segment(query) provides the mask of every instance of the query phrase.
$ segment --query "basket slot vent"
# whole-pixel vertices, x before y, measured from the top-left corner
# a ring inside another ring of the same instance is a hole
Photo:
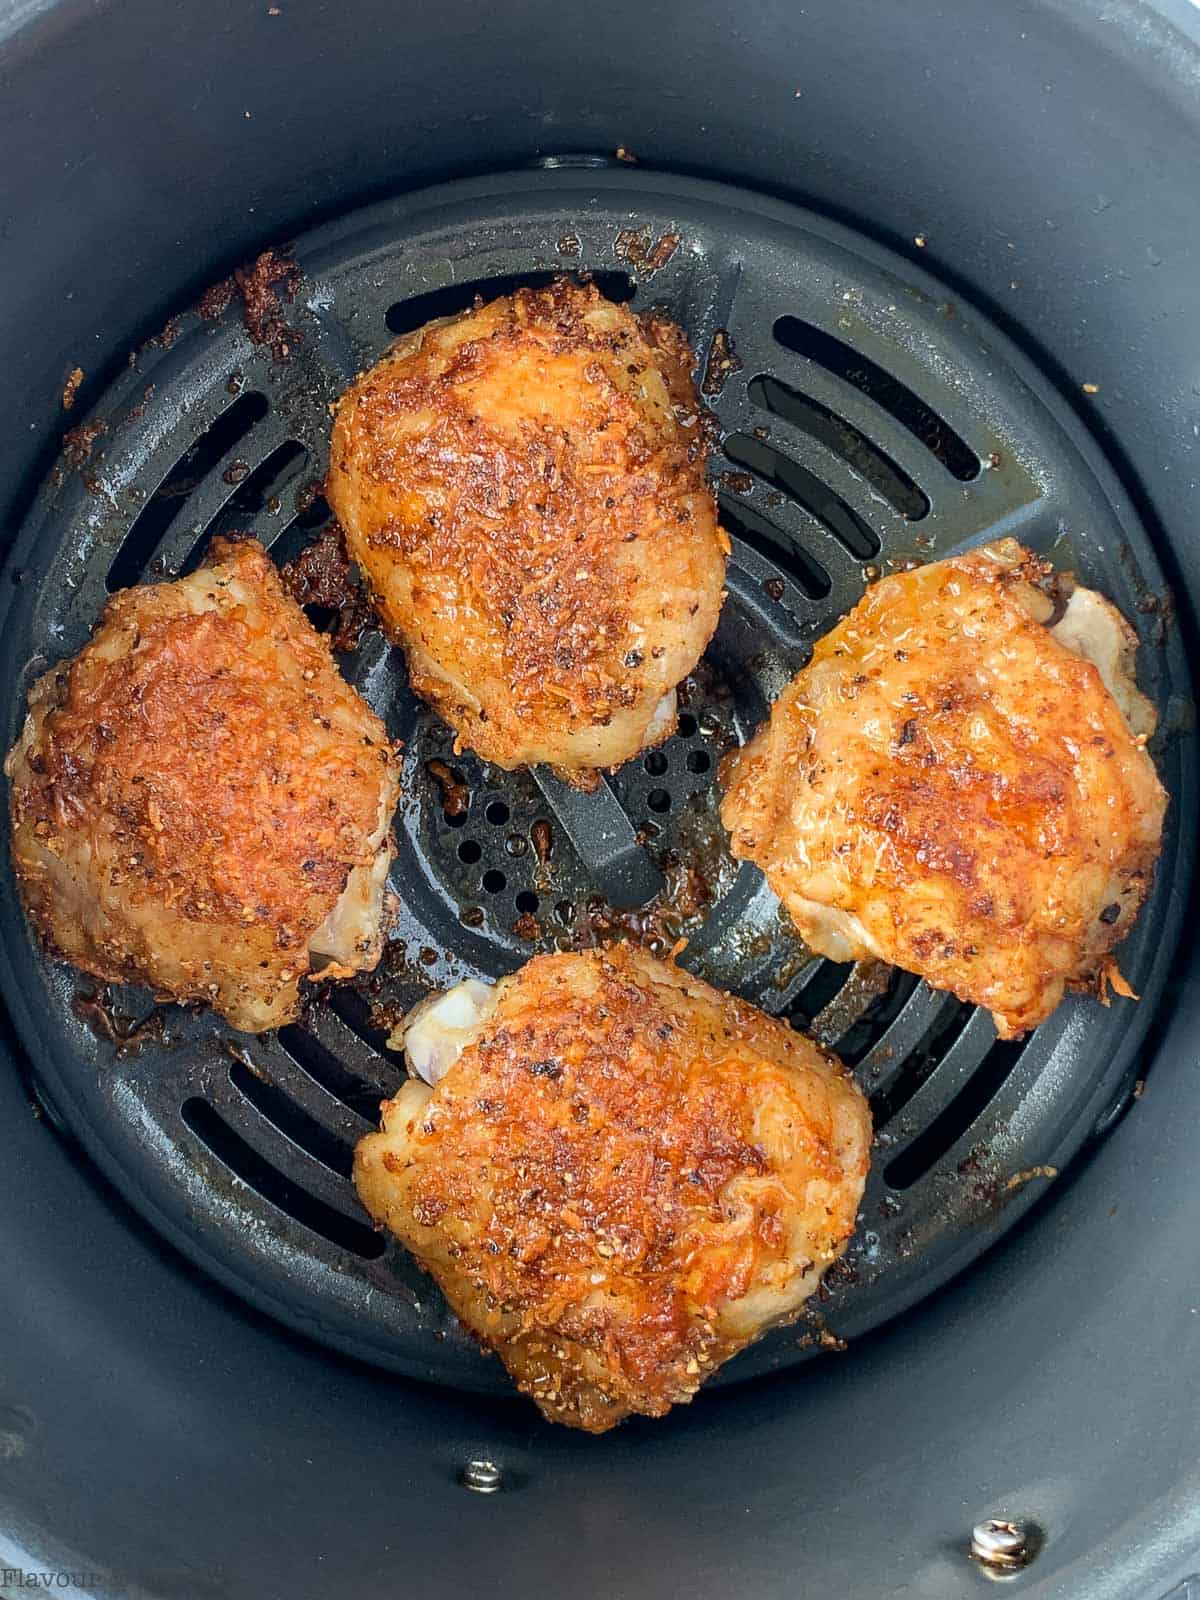
[[[377,1122],[380,1101],[387,1090],[350,1069],[325,1044],[306,1028],[291,1024],[279,1029],[277,1039],[292,1061],[327,1093],[356,1115],[372,1124]],[[382,1061],[371,1051],[373,1064],[383,1065]],[[356,1035],[352,1035],[355,1044],[362,1043]]]
[[[387,1049],[388,1027],[376,1022],[370,1003],[360,992],[350,986],[338,985],[331,990],[328,1004],[346,1028],[361,1042],[389,1062],[399,1066],[404,1070],[402,1054]]]
[[[216,535],[253,534],[269,545],[273,542],[274,530],[255,526],[257,519],[278,516],[283,509],[283,492],[304,470],[308,457],[307,449],[296,440],[286,440],[275,448],[247,477],[193,542],[179,568],[179,576],[186,576],[201,566],[206,556],[211,539]]]
[[[921,1130],[891,1158],[884,1170],[884,1180],[892,1189],[906,1190],[945,1156],[985,1110],[1016,1067],[1023,1048],[1022,1041],[995,1041],[993,1024],[989,1015],[980,1011],[973,1014],[973,1026],[964,1032],[956,1047],[947,1053],[939,1072],[927,1087],[936,1094],[944,1080],[963,1084],[938,1114],[930,1116],[932,1108],[922,1105],[920,1117],[913,1117]]]
[[[186,1127],[218,1161],[267,1202],[339,1248],[366,1259],[378,1259],[386,1250],[385,1238],[365,1223],[349,1218],[285,1176],[272,1163],[261,1155],[204,1099],[192,1096],[182,1105],[181,1116]]]
[[[882,549],[879,537],[853,509],[813,473],[771,445],[748,434],[735,433],[723,442],[724,453],[735,465],[745,469],[800,505],[822,524],[852,556],[864,561],[874,559]]]
[[[765,373],[754,378],[748,384],[748,395],[752,403],[789,423],[794,428],[841,456],[855,473],[907,520],[919,521],[929,514],[929,499],[907,473],[851,423],[823,405]]]
[[[740,539],[782,574],[788,576],[806,598],[817,600],[825,598],[831,591],[831,579],[825,569],[792,538],[766,517],[726,495],[718,494],[720,520],[726,531]]]
[[[349,1179],[353,1164],[353,1146],[325,1129],[292,1100],[285,1091],[236,1060],[230,1065],[229,1074],[232,1084],[256,1109],[293,1142],[338,1176]]]
[[[774,323],[774,340],[790,352],[801,355],[858,389],[916,438],[960,483],[974,480],[981,471],[980,459],[958,433],[940,416],[897,378],[838,338],[794,316],[782,316]]]
[[[935,1011],[931,1025],[907,1056],[898,1072],[886,1089],[871,1095],[870,1100],[873,1121],[877,1130],[886,1127],[909,1105],[933,1074],[944,1062],[974,1016],[971,1008],[933,993],[933,998],[942,1002]]]
[[[385,317],[388,330],[397,336],[412,332],[434,319],[457,315],[472,308],[477,297],[486,302],[514,292],[519,288],[543,288],[562,276],[560,269],[477,279],[448,285],[395,302],[387,310]],[[636,284],[629,274],[617,271],[600,271],[590,274],[590,280],[606,298],[619,304],[628,303],[634,296]]]
[[[954,999],[907,974],[900,973],[894,997],[885,1016],[880,1018],[883,1031],[856,1054],[839,1047],[839,1052],[856,1070],[856,1075],[866,1092],[877,1097],[877,1112],[883,1109],[883,1099],[903,1076],[910,1055],[930,1032],[937,1018],[956,1011],[958,1004]]]
[[[110,593],[138,582],[145,576],[167,532],[186,503],[188,498],[220,461],[240,443],[267,414],[269,406],[266,396],[257,391],[246,393],[227,406],[203,434],[190,445],[140,511],[115,556],[106,575],[106,589]]]

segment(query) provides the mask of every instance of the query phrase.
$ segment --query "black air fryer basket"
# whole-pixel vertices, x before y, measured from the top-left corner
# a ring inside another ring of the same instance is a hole
[[[10,744],[33,677],[83,644],[113,589],[194,569],[214,532],[253,532],[285,563],[322,531],[330,401],[399,333],[517,285],[577,272],[635,310],[661,305],[687,329],[719,433],[712,474],[733,552],[721,625],[682,692],[678,734],[583,797],[541,772],[506,774],[452,750],[449,730],[408,691],[401,658],[370,631],[340,665],[405,743],[395,930],[379,974],[319,995],[299,1023],[254,1040],[131,989],[102,996],[31,942],[3,863],[0,1274],[9,1291],[0,1361],[0,1594],[43,1582],[101,1596],[524,1593],[970,1596],[996,1580],[1028,1595],[1179,1600],[1200,1560],[1196,1471],[1200,1204],[1193,1199],[1200,979],[1194,969],[1196,804],[1192,629],[1200,579],[1200,13],[1187,4],[997,4],[561,9],[237,3],[178,7],[0,4],[8,441],[0,474],[6,550],[0,654]],[[852,1247],[801,1321],[746,1351],[687,1409],[592,1440],[546,1425],[467,1336],[402,1249],[370,1226],[348,1179],[353,1148],[405,1074],[387,1020],[429,989],[614,932],[686,947],[684,965],[834,1045],[870,1096],[878,1136]],[[1171,801],[1155,889],[1120,957],[1140,1002],[1074,998],[1024,1041],[998,1042],[990,1017],[904,975],[807,960],[755,870],[729,860],[716,817],[716,767],[875,575],[1011,533],[1112,598],[1139,632],[1139,681],[1160,711],[1153,752]],[[991,1519],[1016,1526],[1018,1565],[971,1558],[972,1531]],[[255,260],[270,287],[266,322],[230,272]]]

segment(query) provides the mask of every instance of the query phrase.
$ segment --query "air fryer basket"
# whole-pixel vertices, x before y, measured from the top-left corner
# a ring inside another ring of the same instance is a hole
[[[706,356],[724,441],[717,482],[735,545],[728,608],[677,738],[584,806],[554,785],[454,761],[472,792],[465,822],[447,813],[429,763],[449,754],[376,637],[347,666],[408,740],[401,880],[406,960],[272,1040],[241,1046],[208,1019],[172,1019],[176,1048],[116,1059],[71,1010],[77,980],[35,956],[8,896],[3,995],[13,1025],[0,1258],[14,1307],[0,1366],[0,1558],[93,1572],[96,1592],[162,1595],[558,1589],[564,1561],[591,1592],[968,1593],[988,1579],[965,1558],[970,1525],[989,1514],[1030,1518],[1042,1547],[1014,1586],[1041,1595],[1162,1595],[1200,1556],[1192,1489],[1195,1215],[1187,1184],[1197,988],[1183,922],[1196,805],[1186,651],[1198,567],[1189,500],[1196,449],[1197,24],[1139,7],[909,10],[899,35],[881,8],[758,15],[754,35],[732,39],[721,10],[595,16],[586,50],[549,10],[409,17],[361,2],[336,15],[237,5],[168,20],[140,7],[14,15],[1,54],[16,272],[2,339],[13,412],[1,487],[14,546],[2,649],[10,707],[41,659],[78,647],[108,587],[192,563],[212,528],[256,530],[285,558],[319,525],[327,399],[399,329],[482,288],[563,268],[593,271],[604,292],[670,308]],[[987,1019],[899,978],[868,1006],[829,964],[799,965],[752,872],[721,868],[707,925],[690,928],[695,969],[830,1035],[875,1094],[882,1146],[849,1265],[810,1327],[775,1336],[730,1368],[731,1380],[794,1363],[850,1334],[851,1350],[708,1397],[663,1425],[633,1424],[599,1445],[553,1432],[505,1390],[400,1253],[363,1227],[344,1177],[349,1147],[398,1071],[370,1006],[405,1002],[425,979],[508,970],[532,947],[513,926],[565,941],[597,892],[627,905],[709,824],[713,766],[877,566],[946,550],[1010,530],[1112,594],[1140,627],[1142,679],[1165,717],[1157,752],[1174,802],[1156,895],[1122,957],[1142,1006],[1073,1003],[1022,1048],[997,1047]],[[161,326],[229,266],[288,236],[300,268],[287,357],[246,340],[236,299]],[[80,365],[73,455],[33,502],[63,426],[58,395]],[[462,1490],[465,1461],[497,1461],[506,1492],[489,1499]],[[1015,1235],[917,1311],[872,1334],[1008,1231]],[[417,184],[474,168],[500,173],[428,193]],[[273,1315],[262,1319],[213,1287],[210,1272]],[[549,869],[530,838],[542,820],[557,840]],[[384,1373],[380,1364],[454,1385],[436,1390]],[[646,248],[679,235],[657,270]]]
[[[0,678],[19,685],[4,738],[17,737],[27,682],[87,638],[108,593],[129,582],[193,570],[215,532],[255,532],[283,562],[330,520],[322,495],[331,399],[400,332],[504,288],[570,268],[635,306],[664,305],[692,336],[720,443],[713,472],[733,549],[721,622],[701,665],[683,687],[679,733],[584,796],[542,772],[508,774],[453,752],[451,731],[408,690],[401,656],[371,632],[342,665],[405,748],[398,856],[391,878],[400,910],[378,973],[315,998],[301,1022],[265,1039],[242,1039],[211,1017],[161,1011],[125,1045],[84,979],[39,952],[19,912],[4,925],[0,969],[42,1103],[185,1253],[291,1326],[400,1371],[482,1389],[508,1387],[402,1248],[369,1226],[349,1178],[354,1147],[404,1073],[386,1029],[431,986],[510,972],[534,950],[588,946],[624,920],[662,952],[686,929],[685,966],[819,1033],[852,1065],[872,1101],[877,1153],[854,1241],[800,1328],[782,1328],[721,1373],[723,1382],[791,1363],[881,1325],[994,1243],[1086,1140],[1110,1128],[1135,1090],[1139,1049],[1173,956],[1178,912],[1170,887],[1188,873],[1193,774],[1177,733],[1189,689],[1178,632],[1163,623],[1170,601],[1147,537],[1069,412],[996,334],[917,271],[842,228],[739,190],[558,158],[555,168],[443,186],[347,216],[262,263],[259,278],[275,273],[270,330],[260,328],[262,292],[221,284],[137,353],[89,418],[80,421],[13,549],[0,601]],[[1011,533],[1110,595],[1139,627],[1141,684],[1164,711],[1154,753],[1174,802],[1152,896],[1120,959],[1143,1004],[1103,1007],[1076,995],[1025,1042],[998,1042],[990,1017],[899,973],[810,960],[756,869],[731,861],[716,816],[720,755],[749,735],[816,639],[858,599],[871,575]]]

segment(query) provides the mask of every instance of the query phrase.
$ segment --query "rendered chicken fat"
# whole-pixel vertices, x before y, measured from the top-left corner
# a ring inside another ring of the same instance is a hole
[[[524,290],[406,335],[344,395],[336,410],[327,493],[389,636],[405,648],[411,682],[470,748],[503,768],[546,762],[579,787],[592,786],[597,768],[613,766],[669,736],[675,726],[675,687],[694,667],[716,626],[728,549],[705,478],[707,448],[686,339],[673,323],[610,303],[595,288],[561,279],[546,288]]]
[[[1088,589],[1074,588],[1054,621],[1066,584],[1013,540],[1007,541],[883,580],[817,645],[811,661],[780,696],[765,727],[722,764],[722,817],[735,855],[758,863],[812,949],[840,961],[871,957],[891,962],[992,1011],[1001,1037],[1014,1037],[1049,1017],[1069,986],[1105,995],[1107,982],[1120,986],[1109,952],[1126,935],[1149,888],[1166,800],[1145,747],[1155,713],[1131,678],[1136,636],[1111,603]]]
[[[435,1086],[467,1047],[474,1042],[483,1025],[496,1008],[497,988],[471,978],[442,993],[430,996],[416,1005],[388,1038],[388,1047],[405,1051],[410,1068],[430,1086]]]
[[[298,1014],[300,979],[316,968],[331,978],[375,966],[387,923],[387,872],[395,850],[390,830],[398,789],[396,762],[383,725],[336,671],[328,646],[286,594],[261,545],[216,539],[205,567],[179,581],[124,590],[112,598],[89,645],[34,684],[23,733],[7,759],[15,870],[29,918],[56,951],[101,980],[147,984],[161,997],[206,1002],[242,1030],[276,1027]]]
[[[644,743],[647,747],[661,742],[672,734],[676,726],[678,699],[677,693],[673,689],[660,700],[647,727]]]
[[[412,1064],[438,1078],[436,1090],[413,1078],[382,1109],[382,1130],[362,1140],[355,1157],[355,1185],[369,1213],[395,1233],[433,1275],[467,1329],[497,1350],[520,1387],[551,1419],[599,1433],[633,1411],[655,1416],[691,1396],[718,1366],[766,1329],[796,1316],[852,1233],[868,1165],[871,1120],[862,1094],[838,1061],[783,1024],[627,944],[605,950],[538,957],[494,987],[466,983],[409,1016],[404,1040]]]
[[[1094,591],[1078,587],[1071,593],[1062,616],[1050,629],[1051,634],[1066,648],[1096,665],[1104,686],[1117,704],[1132,735],[1147,738],[1154,732],[1157,718],[1152,703],[1137,690],[1132,668],[1138,639],[1114,605]]]

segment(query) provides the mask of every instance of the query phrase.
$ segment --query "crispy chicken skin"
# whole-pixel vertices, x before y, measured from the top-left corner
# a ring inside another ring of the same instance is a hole
[[[180,581],[128,589],[113,596],[89,645],[34,684],[24,731],[6,760],[16,875],[30,921],[60,955],[102,980],[147,984],[163,998],[208,1002],[238,1028],[256,1032],[285,1023],[300,1010],[298,983],[315,958],[329,957],[325,974],[340,977],[376,964],[385,930],[386,874],[395,849],[390,829],[398,788],[396,760],[382,723],[340,676],[325,642],[286,593],[260,544],[216,539],[205,567]]]
[[[1131,677],[1136,637],[1112,605],[1090,590],[1075,589],[1055,623],[1068,584],[1012,539],[883,580],[819,644],[752,741],[722,763],[723,817],[735,855],[758,863],[812,949],[838,960],[880,957],[993,1012],[1000,1037],[1013,1038],[1048,1018],[1069,986],[1106,996],[1105,980],[1126,993],[1109,953],[1130,928],[1152,880],[1166,798],[1144,746],[1155,716]]]
[[[561,279],[546,288],[524,290],[407,334],[342,397],[336,411],[327,492],[389,636],[405,648],[412,685],[481,757],[506,769],[545,762],[582,788],[595,784],[595,768],[614,766],[670,735],[675,725],[674,687],[694,668],[717,624],[728,546],[705,482],[706,446],[686,338],[670,321],[611,304],[593,287]]]
[[[460,1052],[434,1089],[414,1078],[383,1109],[383,1129],[358,1145],[354,1180],[367,1210],[395,1233],[434,1276],[467,1329],[498,1352],[519,1386],[550,1419],[592,1432],[604,1432],[630,1413],[658,1416],[691,1396],[716,1368],[767,1328],[794,1317],[851,1236],[867,1170],[871,1130],[866,1101],[839,1062],[781,1023],[627,944],[604,950],[536,957],[485,997],[475,995],[476,1027],[462,1031],[465,1005],[456,1012]],[[433,1024],[427,1010],[408,1029],[409,1064],[424,1048],[411,1034]]]

